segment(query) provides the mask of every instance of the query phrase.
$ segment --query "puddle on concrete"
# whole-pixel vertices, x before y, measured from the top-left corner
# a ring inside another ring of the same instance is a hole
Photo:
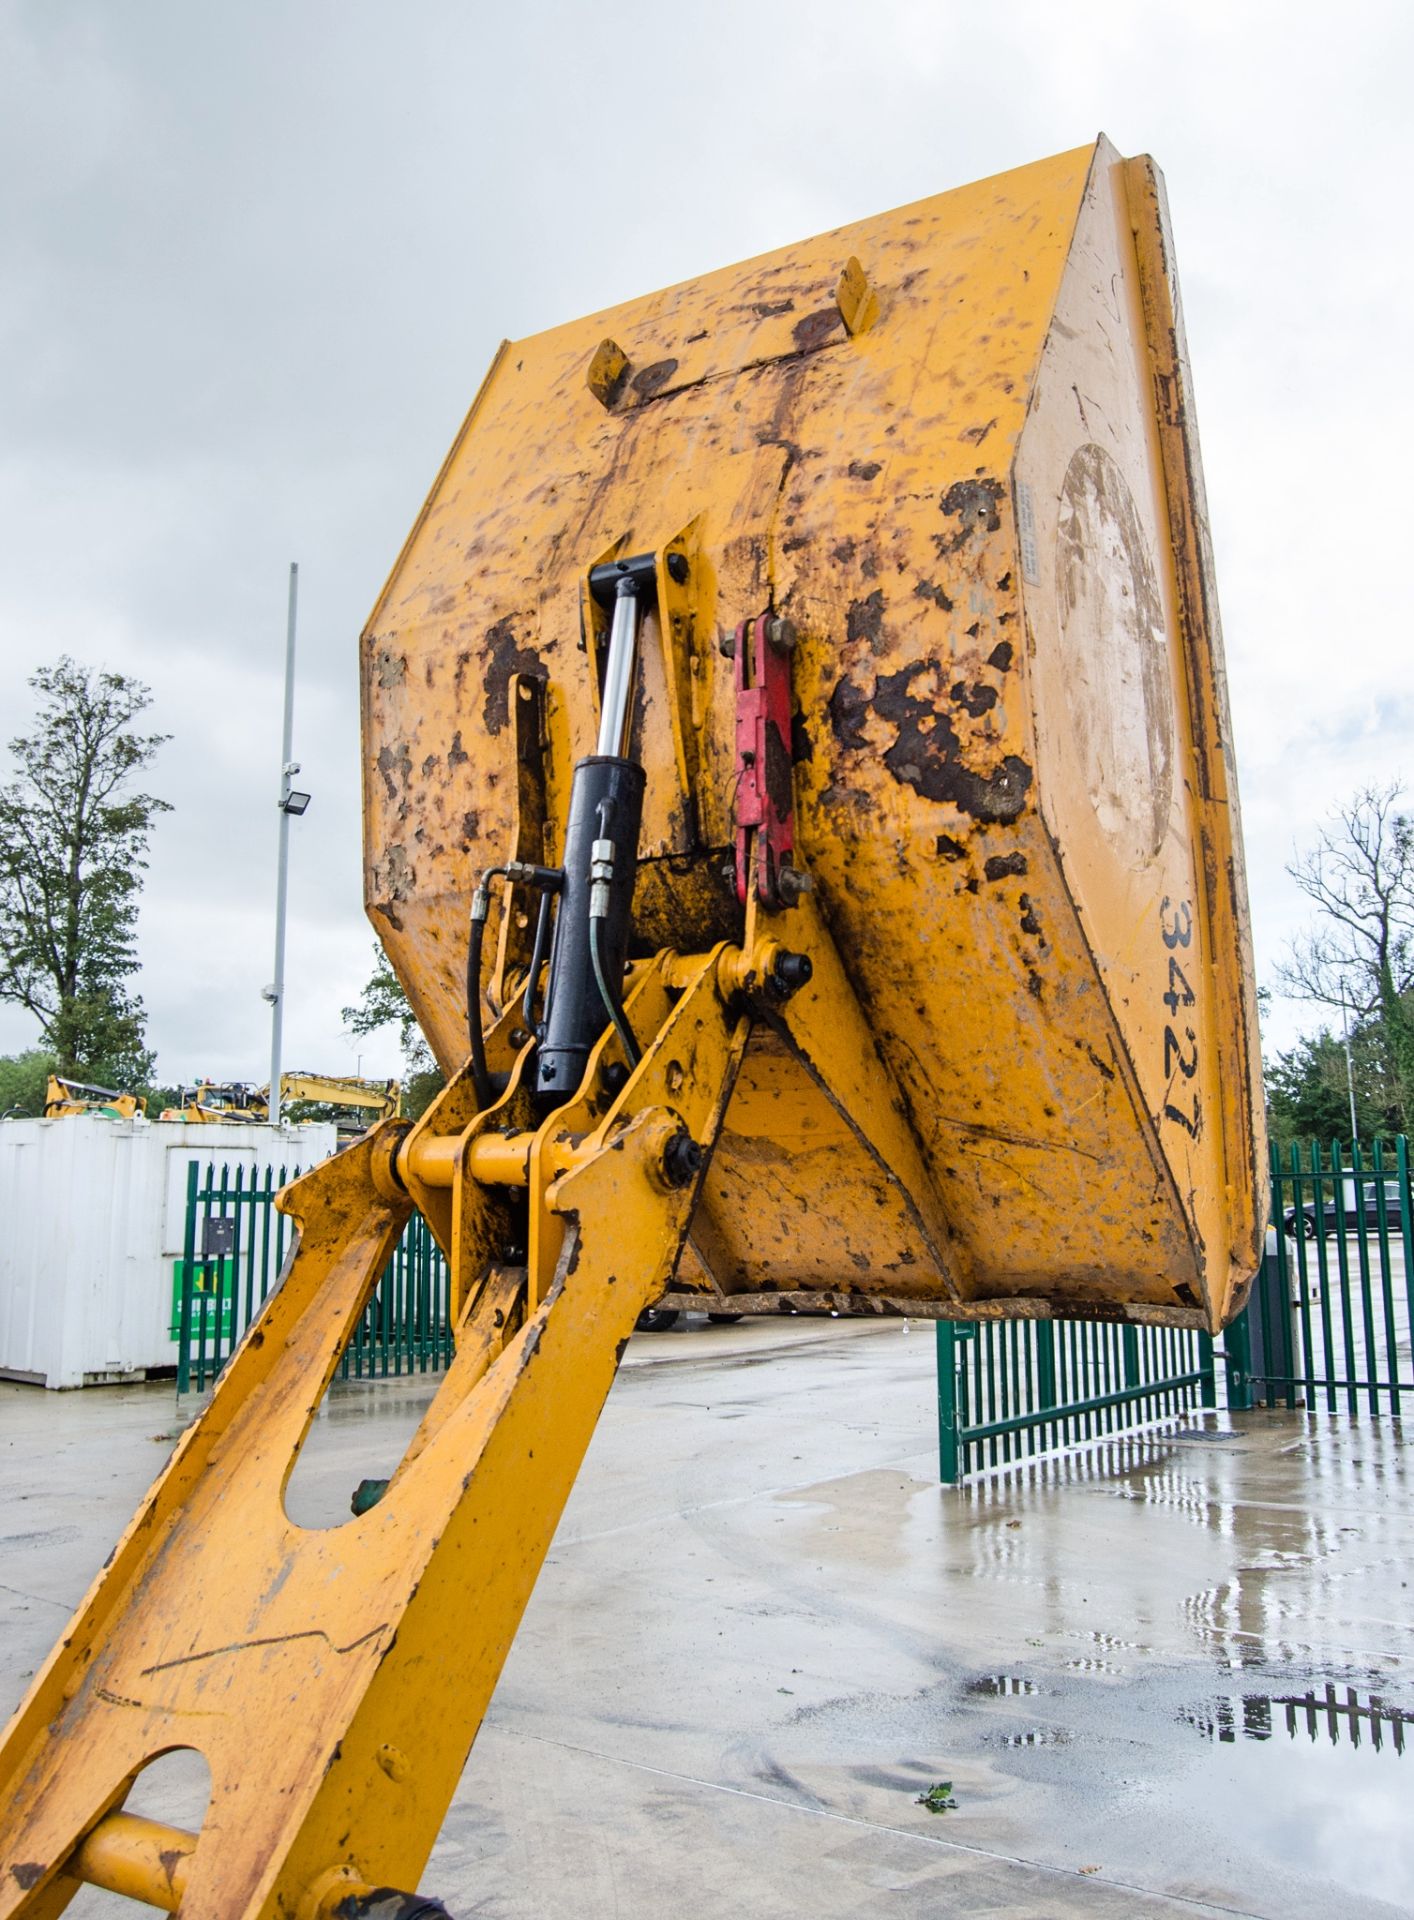
[[[1320,1874],[1348,1890],[1388,1901],[1403,1910],[1414,1875],[1414,1823],[1409,1816],[1414,1782],[1414,1711],[1375,1694],[1329,1684],[1289,1695],[1248,1694],[1210,1699],[1180,1716],[1211,1744],[1206,1762],[1184,1781],[1184,1796],[1196,1825],[1236,1828],[1250,1845],[1288,1866]]]
[[[1032,1749],[1046,1747],[1057,1747],[1069,1745],[1072,1737],[1068,1730],[1051,1727],[1034,1727],[1008,1731],[997,1737],[995,1743],[1006,1749]]]

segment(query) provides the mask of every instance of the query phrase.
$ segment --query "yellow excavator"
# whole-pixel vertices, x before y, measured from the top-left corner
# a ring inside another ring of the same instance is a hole
[[[85,1083],[69,1078],[51,1074],[47,1081],[43,1117],[49,1119],[95,1113],[111,1118],[130,1119],[146,1113],[146,1101],[144,1097]]]
[[[1101,141],[557,328],[498,352],[361,640],[368,911],[450,1084],[415,1124],[389,1118],[280,1196],[299,1233],[287,1271],[31,1687],[0,1748],[0,1920],[52,1920],[85,1881],[197,1920],[411,1920],[443,1911],[416,1887],[637,1315],[656,1301],[756,1314],[798,1308],[971,1320],[1080,1315],[1218,1330],[1242,1304],[1260,1259],[1264,1198],[1249,927],[1213,567],[1172,241],[1160,174]],[[287,1518],[283,1492],[342,1348],[415,1207],[448,1257],[456,1354],[381,1496],[341,1527],[308,1531]],[[124,1810],[130,1787],[155,1757],[185,1747],[205,1756],[211,1801],[199,1831]]]
[[[363,1126],[340,1126],[353,1139],[370,1125],[401,1112],[401,1092],[398,1080],[377,1081],[348,1076],[330,1076],[292,1071],[280,1076],[281,1111],[298,1102],[318,1102],[348,1114],[362,1113],[368,1116]],[[182,1089],[180,1105],[162,1110],[160,1119],[204,1123],[267,1123],[269,1118],[269,1087],[204,1080]]]

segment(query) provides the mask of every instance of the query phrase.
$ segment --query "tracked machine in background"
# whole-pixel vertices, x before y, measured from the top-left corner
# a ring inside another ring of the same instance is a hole
[[[1247,914],[1210,551],[1173,257],[1159,175],[1100,142],[501,349],[379,601],[362,643],[369,912],[450,1083],[416,1125],[388,1122],[285,1193],[300,1236],[288,1271],[27,1697],[3,1749],[1,1916],[54,1916],[84,1879],[205,1919],[435,1912],[412,1893],[431,1847],[637,1314],[653,1302],[968,1317],[1095,1315],[1220,1328],[1258,1267],[1263,1200]],[[457,1354],[380,1502],[341,1528],[311,1533],[287,1520],[281,1494],[341,1348],[413,1207],[422,1209],[450,1262]],[[187,1745],[210,1764],[211,1807],[198,1834],[123,1813],[130,1783],[157,1753]]]

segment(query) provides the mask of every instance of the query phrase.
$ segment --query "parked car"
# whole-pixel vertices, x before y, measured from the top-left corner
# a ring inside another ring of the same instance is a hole
[[[1365,1190],[1362,1206],[1355,1208],[1347,1204],[1344,1211],[1346,1231],[1364,1230],[1377,1232],[1382,1221],[1390,1231],[1399,1232],[1402,1220],[1400,1193],[1397,1186],[1386,1186],[1382,1194],[1373,1187]],[[1286,1237],[1312,1240],[1320,1237],[1331,1238],[1337,1230],[1338,1217],[1334,1200],[1323,1201],[1320,1210],[1313,1199],[1299,1208],[1292,1206],[1283,1214]]]

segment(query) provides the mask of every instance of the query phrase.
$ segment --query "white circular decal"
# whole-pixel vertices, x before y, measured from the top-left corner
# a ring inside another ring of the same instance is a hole
[[[1167,636],[1157,573],[1133,497],[1116,463],[1101,447],[1087,443],[1072,458],[1063,484],[1057,533],[1056,578],[1067,694],[1090,800],[1104,833],[1127,864],[1147,865],[1158,852],[1167,830],[1172,800],[1174,718]]]

